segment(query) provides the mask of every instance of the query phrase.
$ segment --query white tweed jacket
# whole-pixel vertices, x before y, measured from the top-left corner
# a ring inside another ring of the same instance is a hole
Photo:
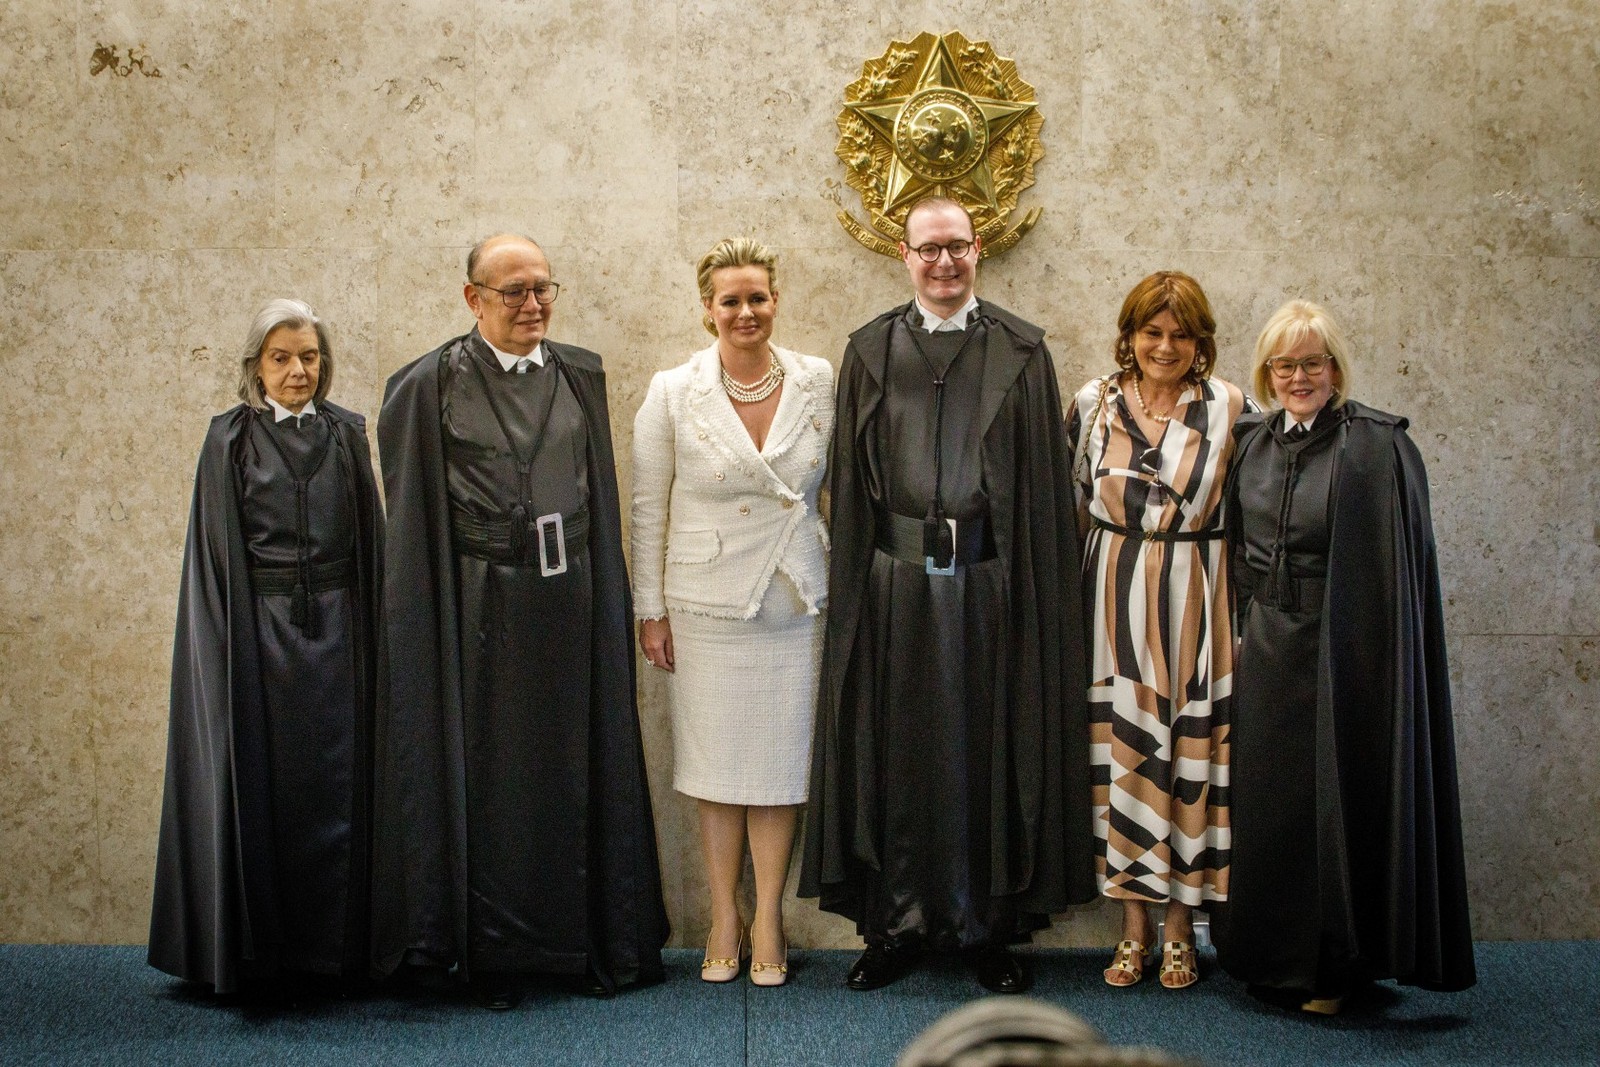
[[[634,422],[631,527],[634,610],[638,618],[655,618],[676,611],[744,620],[756,615],[773,574],[780,569],[793,581],[810,613],[817,615],[826,604],[828,535],[817,503],[825,476],[834,415],[833,372],[828,361],[774,347],[785,376],[781,397],[762,452],[757,449],[721,385],[719,359],[715,343],[680,366],[656,374]]]

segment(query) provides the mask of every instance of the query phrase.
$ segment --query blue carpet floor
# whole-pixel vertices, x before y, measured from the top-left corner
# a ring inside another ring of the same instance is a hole
[[[0,946],[0,1064],[270,1064],[347,1067],[370,1064],[596,1064],[719,1067],[726,1065],[888,1065],[916,1032],[981,993],[963,968],[936,959],[889,989],[859,995],[841,987],[851,952],[795,953],[790,982],[780,990],[753,989],[746,981],[716,987],[697,981],[698,953],[671,951],[666,982],[602,1002],[537,988],[511,1013],[485,1012],[463,996],[421,991],[380,992],[359,1000],[309,999],[274,1009],[222,1007],[144,965],[141,947]],[[1042,951],[1030,954],[1037,981],[1032,995],[1074,1010],[1115,1043],[1155,1046],[1214,1065],[1385,1064],[1488,1064],[1594,1065],[1600,1057],[1600,941],[1479,944],[1480,985],[1464,994],[1442,995],[1382,985],[1344,1015],[1328,1019],[1284,1013],[1258,1004],[1211,965],[1202,984],[1183,992],[1166,991],[1151,979],[1128,991],[1109,989],[1099,979],[1102,951]]]

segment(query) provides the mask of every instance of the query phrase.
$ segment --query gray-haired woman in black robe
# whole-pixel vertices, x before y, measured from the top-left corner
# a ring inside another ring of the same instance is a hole
[[[258,313],[246,344],[239,390],[243,403],[213,420],[200,455],[185,553],[174,651],[167,769],[149,947],[151,965],[222,993],[248,992],[287,974],[361,977],[367,969],[375,609],[382,523],[362,416],[326,402],[333,362],[326,329],[308,306],[297,300],[273,300]]]
[[[1329,1015],[1361,981],[1388,979],[1440,990],[1462,990],[1475,982],[1463,856],[1446,649],[1426,473],[1404,419],[1348,400],[1351,370],[1341,333],[1322,307],[1294,300],[1272,316],[1257,343],[1254,391],[1283,410],[1242,419],[1224,500],[1241,642],[1234,679],[1231,782],[1232,866],[1229,901],[1216,907],[1212,926],[1221,965],[1267,1001]]]

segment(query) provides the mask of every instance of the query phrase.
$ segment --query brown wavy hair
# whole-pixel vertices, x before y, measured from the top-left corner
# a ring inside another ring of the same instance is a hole
[[[1133,339],[1136,333],[1163,311],[1171,311],[1181,327],[1197,341],[1195,359],[1184,380],[1195,386],[1210,377],[1216,363],[1215,318],[1205,292],[1192,277],[1178,271],[1158,271],[1139,282],[1126,296],[1118,318],[1119,333],[1112,351],[1118,367],[1137,378],[1142,378],[1134,353]]]

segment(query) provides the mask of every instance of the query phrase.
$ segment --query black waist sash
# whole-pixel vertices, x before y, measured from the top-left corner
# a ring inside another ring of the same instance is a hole
[[[550,575],[564,572],[566,557],[587,548],[589,528],[589,513],[586,507],[566,516],[556,514],[523,520],[519,517],[495,520],[481,520],[457,508],[451,509],[451,522],[455,549],[458,553],[498,563],[529,566],[539,565],[543,574]]]
[[[1299,577],[1281,574],[1274,583],[1270,575],[1247,566],[1235,568],[1240,580],[1239,597],[1291,611],[1320,611],[1324,601],[1326,581],[1323,575]]]
[[[920,517],[912,517],[880,509],[878,513],[876,548],[900,561],[922,565],[928,558],[925,536],[927,519]],[[989,524],[983,517],[964,520],[944,520],[955,524],[953,565],[969,565],[995,558],[997,554]]]
[[[250,569],[250,578],[253,591],[257,596],[276,595],[292,595],[303,574],[309,574],[308,595],[314,596],[318,592],[331,589],[352,587],[355,583],[355,567],[353,558],[348,558],[312,565],[304,571],[300,564],[266,565],[253,565]]]

